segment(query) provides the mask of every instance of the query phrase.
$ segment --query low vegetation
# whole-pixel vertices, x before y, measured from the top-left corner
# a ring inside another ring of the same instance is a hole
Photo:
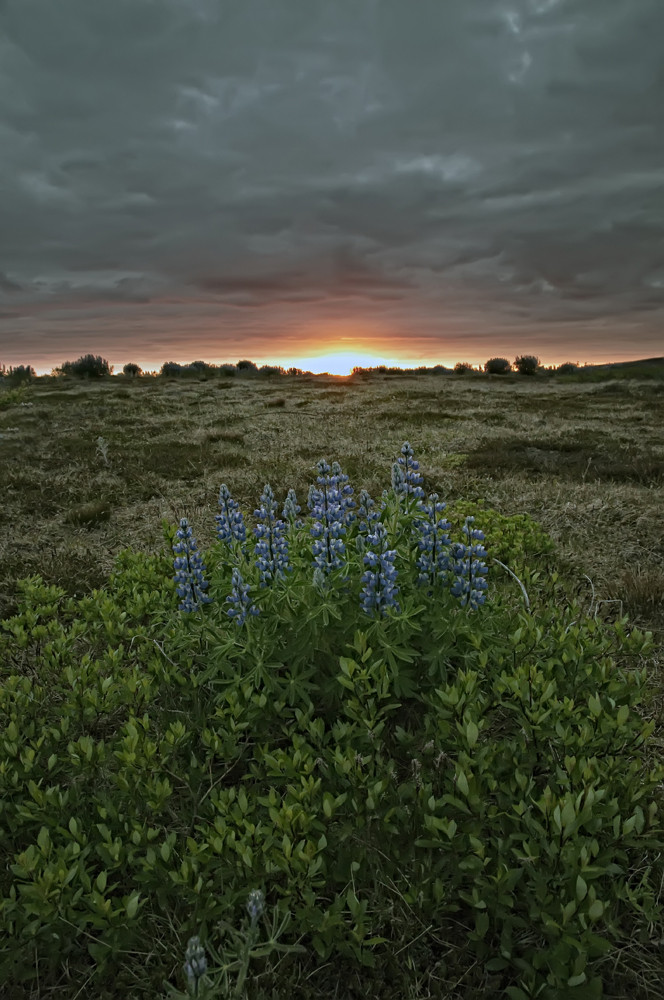
[[[197,996],[298,997],[655,997],[661,976],[662,770],[658,754],[661,720],[662,541],[654,528],[662,517],[661,395],[657,381],[586,384],[516,377],[451,378],[386,374],[347,380],[297,375],[270,378],[34,380],[0,412],[0,448],[8,489],[2,554],[0,840],[8,862],[0,879],[0,975],[16,998]]]

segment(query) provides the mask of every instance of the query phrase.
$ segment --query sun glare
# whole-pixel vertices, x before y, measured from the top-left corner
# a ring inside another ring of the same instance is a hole
[[[405,362],[394,359],[388,359],[377,355],[347,351],[341,351],[324,354],[313,357],[296,359],[292,364],[296,367],[317,374],[327,373],[339,376],[347,376],[351,374],[353,367],[375,367],[382,364],[389,366],[403,366]]]

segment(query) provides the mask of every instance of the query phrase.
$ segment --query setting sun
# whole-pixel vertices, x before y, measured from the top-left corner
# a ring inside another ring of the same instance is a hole
[[[402,360],[392,359],[373,354],[350,351],[338,351],[312,357],[296,359],[292,362],[294,366],[316,374],[327,373],[340,376],[349,376],[354,367],[375,367],[382,364],[389,366],[404,367],[406,363]]]

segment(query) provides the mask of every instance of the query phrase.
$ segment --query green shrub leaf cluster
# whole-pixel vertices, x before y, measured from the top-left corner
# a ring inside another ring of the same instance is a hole
[[[660,924],[657,901],[663,843],[657,793],[664,771],[650,760],[648,740],[654,725],[641,716],[651,638],[621,621],[609,626],[573,607],[542,603],[521,611],[512,579],[494,574],[486,604],[470,612],[445,587],[431,593],[402,582],[399,613],[369,618],[342,577],[321,589],[303,567],[309,543],[293,529],[293,571],[283,585],[255,590],[261,613],[238,629],[218,600],[189,615],[178,612],[170,555],[123,552],[107,587],[75,600],[36,577],[23,581],[19,612],[0,624],[0,849],[7,860],[0,873],[0,979],[19,997],[69,978],[73,996],[84,983],[115,983],[116,994],[160,996],[164,981],[187,990],[183,967],[186,942],[194,936],[214,962],[206,972],[225,992],[239,975],[247,995],[305,995],[318,967],[333,962],[336,976],[364,976],[368,994],[406,996],[408,969],[426,966],[442,985],[463,979],[470,994],[523,997],[599,996],[611,969],[606,960],[628,940],[646,940]],[[551,547],[535,524],[474,507],[490,551],[512,562]],[[205,553],[213,592],[223,593],[232,573],[222,541]],[[403,551],[409,547],[409,514],[393,506],[391,526]],[[252,889],[264,902],[240,935]],[[448,512],[457,523],[469,513],[461,503]]]

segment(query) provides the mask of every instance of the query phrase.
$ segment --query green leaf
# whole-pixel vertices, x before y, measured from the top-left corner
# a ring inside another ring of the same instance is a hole
[[[130,919],[134,918],[139,908],[140,894],[135,892],[129,899],[125,908],[127,917]]]
[[[581,985],[586,982],[586,972],[581,972],[580,974],[573,976],[568,979],[567,984],[570,987],[575,987]]]
[[[37,837],[37,842],[40,849],[44,854],[49,854],[51,843],[48,829],[44,826],[42,826]]]
[[[466,728],[466,736],[468,743],[471,748],[475,746],[477,742],[479,733],[477,725],[471,721]]]
[[[469,791],[469,787],[468,780],[463,770],[459,769],[456,776],[456,786],[459,791],[467,798]]]
[[[576,899],[580,902],[586,897],[588,890],[587,885],[585,881],[580,874],[578,875],[576,881]]]
[[[626,722],[629,716],[630,710],[628,705],[622,705],[618,711],[616,718],[617,724],[619,726],[623,726]]]
[[[604,903],[600,900],[595,900],[589,908],[588,913],[589,918],[594,921],[599,919],[602,915],[604,911]]]

